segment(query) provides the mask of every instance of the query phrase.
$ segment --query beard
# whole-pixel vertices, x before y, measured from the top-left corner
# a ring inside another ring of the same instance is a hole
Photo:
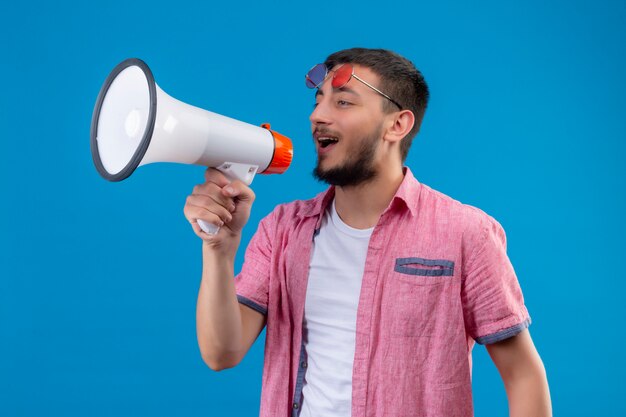
[[[343,187],[352,186],[356,186],[367,182],[375,178],[377,174],[375,167],[374,160],[377,145],[380,139],[382,132],[382,124],[378,129],[367,136],[363,137],[358,148],[355,152],[350,152],[346,159],[341,165],[324,170],[320,166],[319,156],[317,165],[313,171],[314,178],[331,185]]]

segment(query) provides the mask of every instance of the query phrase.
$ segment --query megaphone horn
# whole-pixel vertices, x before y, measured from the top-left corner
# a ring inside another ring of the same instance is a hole
[[[283,173],[290,166],[293,156],[293,147],[290,139],[270,129],[269,123],[259,127],[189,105],[171,97],[158,87],[147,64],[140,59],[132,58],[119,63],[107,77],[98,95],[91,123],[91,147],[94,163],[101,176],[110,181],[121,181],[130,176],[138,166],[156,162],[173,162],[202,165],[219,169],[231,179],[239,179],[247,184],[251,183],[256,173]],[[216,230],[203,221],[200,226],[208,233]]]

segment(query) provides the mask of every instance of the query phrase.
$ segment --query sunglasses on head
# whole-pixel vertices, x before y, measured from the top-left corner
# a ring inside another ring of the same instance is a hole
[[[401,105],[386,94],[357,76],[354,72],[354,67],[348,63],[344,63],[334,70],[335,71],[329,71],[325,64],[317,64],[309,70],[305,76],[305,83],[308,88],[319,88],[326,79],[330,72],[332,72],[332,81],[331,83],[333,88],[340,88],[344,86],[353,78],[359,81],[389,100],[397,106],[401,110],[403,109]]]

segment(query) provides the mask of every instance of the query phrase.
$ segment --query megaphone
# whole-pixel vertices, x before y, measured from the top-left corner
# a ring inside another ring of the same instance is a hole
[[[238,179],[250,185],[256,173],[284,173],[291,163],[293,155],[293,147],[290,139],[270,129],[270,124],[264,124],[259,127],[189,105],[173,98],[158,87],[147,64],[140,59],[132,58],[119,63],[107,77],[98,95],[91,122],[91,146],[93,161],[100,175],[109,181],[120,181],[129,177],[138,166],[156,162],[174,162],[219,168],[229,179]],[[207,233],[215,234],[220,228],[198,219],[199,226]]]

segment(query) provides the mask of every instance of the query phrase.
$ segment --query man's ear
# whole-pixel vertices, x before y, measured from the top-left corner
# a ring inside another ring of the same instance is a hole
[[[412,111],[408,110],[402,110],[402,111],[388,115],[390,116],[389,122],[385,125],[387,125],[383,139],[392,142],[398,142],[410,132],[414,125],[415,121],[415,117]]]

